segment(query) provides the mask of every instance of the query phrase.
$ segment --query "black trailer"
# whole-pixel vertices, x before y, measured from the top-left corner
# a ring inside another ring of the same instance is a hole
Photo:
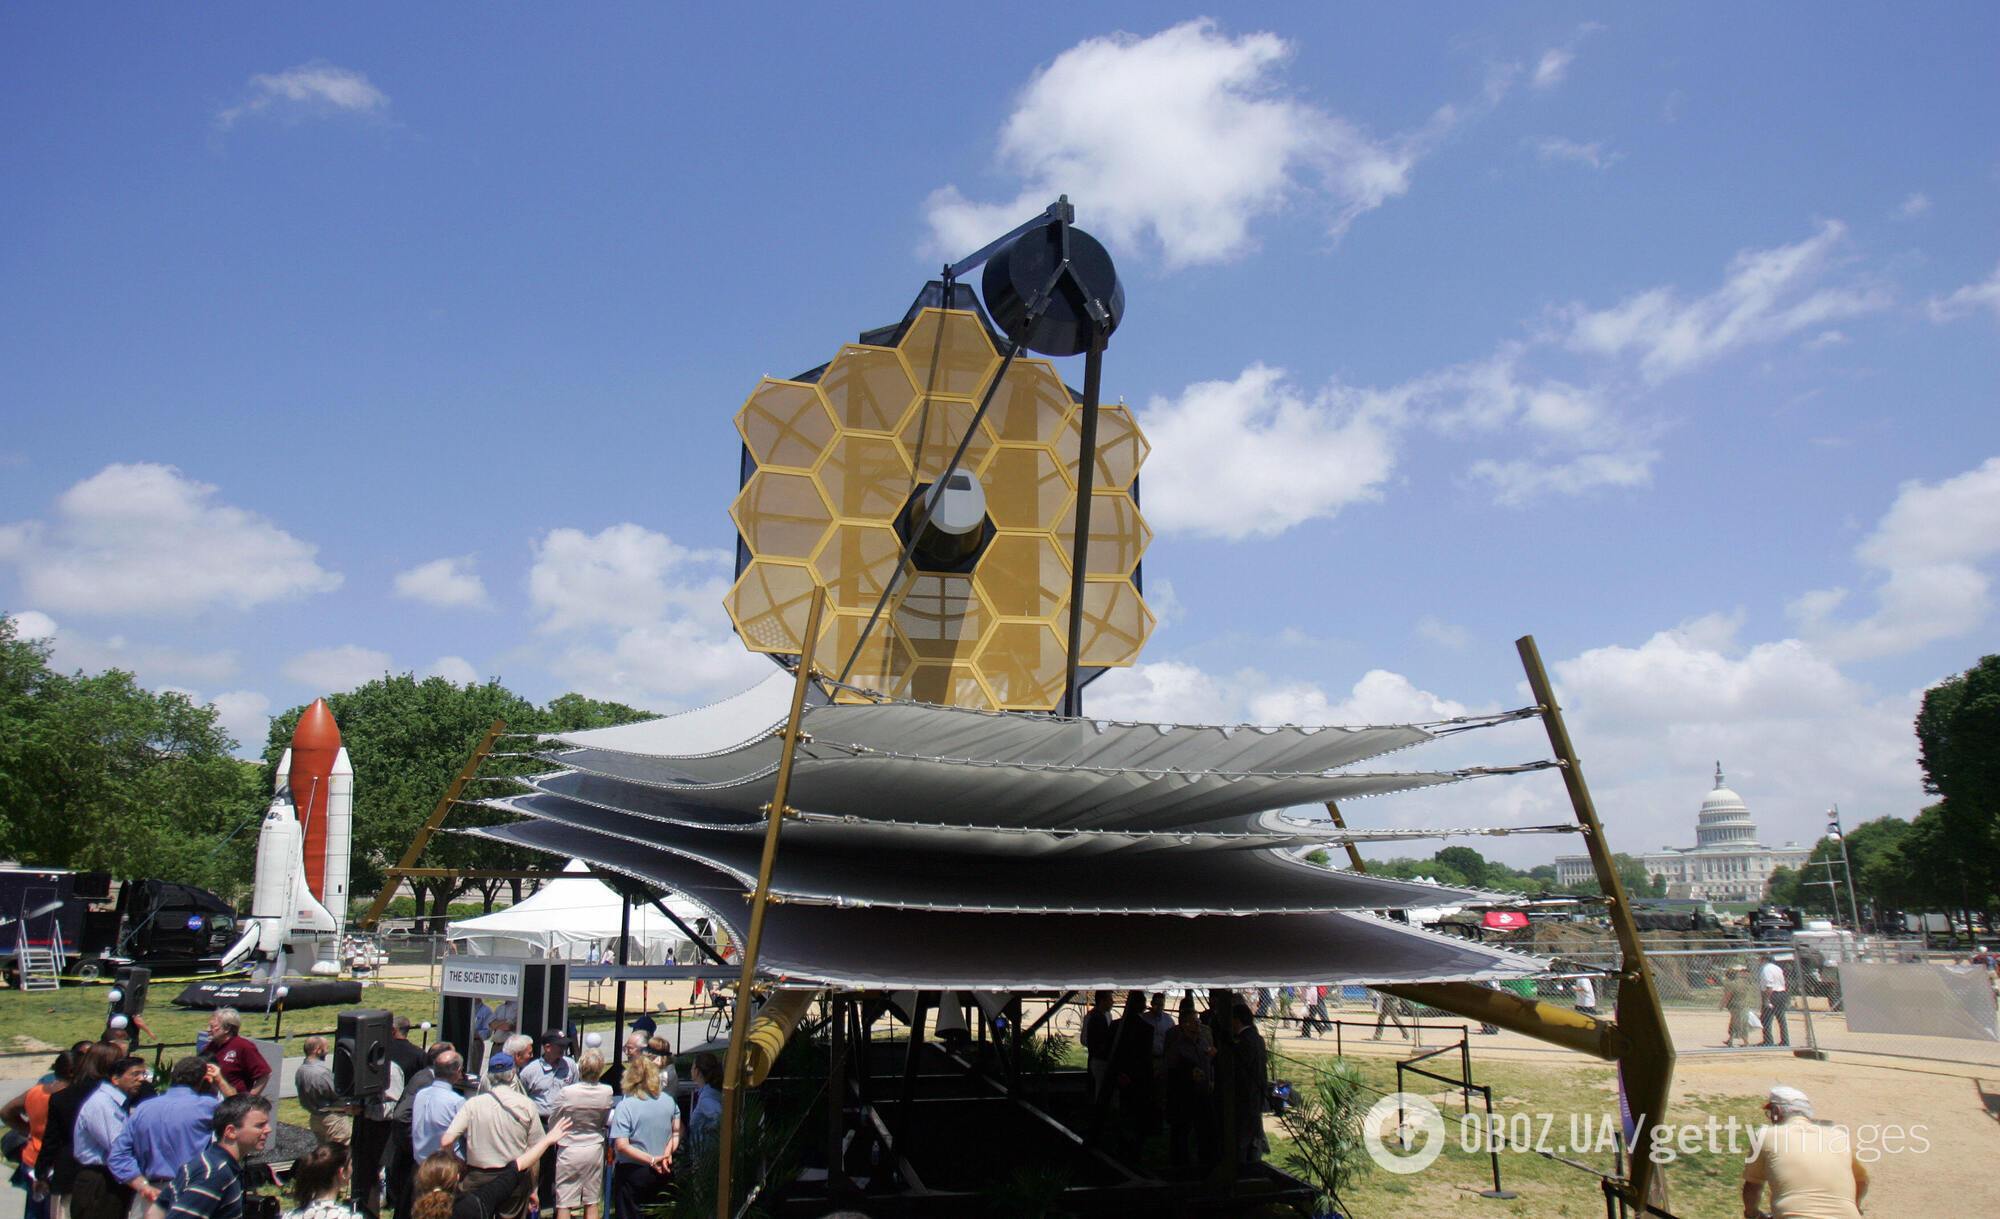
[[[65,974],[87,979],[105,976],[120,965],[135,964],[151,968],[156,976],[214,971],[240,933],[238,916],[232,905],[211,891],[167,881],[144,879],[115,884],[107,873],[0,866],[0,964],[10,985],[17,984],[19,948],[24,944],[36,949],[60,946]]]

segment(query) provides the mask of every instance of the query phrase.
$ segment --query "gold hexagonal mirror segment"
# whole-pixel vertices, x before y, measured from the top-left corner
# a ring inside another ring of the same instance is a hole
[[[1048,448],[1004,445],[995,450],[979,476],[985,493],[988,514],[998,529],[1049,531],[1057,526],[1074,496],[1068,474]]]
[[[989,710],[996,709],[995,702],[972,665],[962,663],[920,662],[912,671],[909,687],[909,697],[918,701],[936,704]]]
[[[814,663],[821,671],[838,676],[845,668],[847,685],[895,698],[908,697],[910,675],[916,661],[907,644],[884,622],[878,622],[856,655],[855,649],[870,618],[869,612],[849,613],[830,614],[823,628]],[[836,688],[836,701],[859,702],[870,701],[860,693]]]
[[[1000,617],[1054,619],[1067,600],[1070,577],[1067,559],[1050,535],[1002,533],[996,535],[975,569],[974,578],[984,596]]]
[[[765,379],[738,414],[735,425],[758,465],[810,470],[835,432],[835,422],[818,390],[811,384]]]
[[[1052,365],[1046,361],[1017,359],[1009,368],[988,409],[986,424],[1001,442],[1052,446],[1058,444],[1074,407],[1073,399]],[[1067,464],[1074,466],[1074,455]]]
[[[814,475],[837,517],[889,524],[904,506],[914,483],[909,463],[895,442],[885,437],[843,434],[832,444]]]
[[[807,558],[817,549],[832,524],[832,515],[814,480],[808,475],[761,469],[750,477],[731,508],[731,515],[749,548],[756,557]]]
[[[836,525],[811,560],[813,571],[828,591],[832,610],[871,610],[894,571],[900,557],[902,541],[893,528],[885,525],[850,521]]]
[[[848,344],[828,367],[817,384],[843,430],[890,434],[897,430],[915,399],[917,390],[900,358],[893,349]]]
[[[1135,662],[1154,625],[1154,615],[1144,603],[1137,590],[1128,580],[1088,579],[1085,584],[1084,607],[1078,664],[1091,667],[1128,665]]]
[[[914,321],[899,344],[907,367],[924,393],[970,398],[979,396],[999,359],[978,316],[968,311],[948,311],[926,308]]]
[[[1086,577],[1108,576],[1119,577],[1129,576],[1138,564],[1152,538],[1152,532],[1127,491],[1093,493],[1089,545],[1086,560]],[[1075,531],[1075,509],[1073,500],[1056,531],[1063,547],[1072,548]]]
[[[746,646],[757,652],[792,654],[801,653],[809,610],[816,583],[810,569],[803,564],[771,560],[755,560],[747,567],[725,598],[725,606]]]
[[[966,400],[926,397],[901,427],[899,437],[920,481],[933,481],[942,476],[951,457],[970,426],[976,411],[975,404]],[[974,432],[961,463],[968,470],[978,470],[993,448],[990,436],[983,427]]]
[[[1004,622],[992,629],[976,656],[976,664],[998,704],[1004,709],[1046,710],[1061,703],[1066,668],[1064,643],[1054,627],[1046,623]]]
[[[975,591],[972,577],[964,575],[920,573],[909,578],[893,615],[894,627],[920,661],[970,659],[994,616]]]
[[[1126,405],[1113,403],[1100,406],[1093,490],[1125,490],[1131,486],[1151,448]],[[1055,448],[1067,467],[1074,469],[1081,455],[1081,410],[1071,416]]]

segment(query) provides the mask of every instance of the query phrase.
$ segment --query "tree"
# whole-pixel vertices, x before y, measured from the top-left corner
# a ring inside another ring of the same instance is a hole
[[[247,881],[254,852],[256,815],[261,811],[255,768],[230,756],[235,744],[219,726],[215,710],[174,691],[155,693],[137,685],[130,673],[115,669],[93,676],[60,674],[49,667],[46,642],[21,640],[12,619],[0,616],[0,855],[47,867],[107,871],[121,878],[162,877],[232,893]]]
[[[1935,877],[1951,903],[1969,918],[1974,908],[1990,911],[1996,903],[1996,877],[2000,877],[2000,655],[1989,655],[1961,674],[1928,690],[1915,723],[1926,790],[1942,797],[1935,827],[1926,827],[1926,842],[1933,864],[1942,865],[1945,872]]]
[[[1780,865],[1773,869],[1766,882],[1765,901],[1772,905],[1791,907],[1799,906],[1801,874],[1798,869]]]
[[[1463,846],[1451,846],[1439,850],[1433,857],[1434,862],[1448,868],[1464,878],[1466,883],[1475,887],[1485,887],[1488,876],[1488,863],[1476,849]]]

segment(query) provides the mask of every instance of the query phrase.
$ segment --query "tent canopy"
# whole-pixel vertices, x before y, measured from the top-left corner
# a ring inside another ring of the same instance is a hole
[[[514,905],[477,918],[454,922],[447,926],[447,939],[468,956],[552,956],[572,960],[594,960],[607,948],[616,951],[624,902],[619,893],[592,875],[586,862],[572,858],[563,871],[576,874],[545,883],[540,890]],[[638,903],[630,909],[631,961],[635,964],[667,964],[692,947],[680,929],[650,904]],[[663,902],[690,927],[706,915],[698,906],[671,896]]]

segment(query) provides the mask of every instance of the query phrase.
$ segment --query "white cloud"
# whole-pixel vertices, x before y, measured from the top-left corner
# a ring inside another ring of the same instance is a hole
[[[1787,609],[1803,636],[1829,655],[1841,659],[1897,655],[1932,642],[1967,635],[1984,624],[1991,608],[1990,576],[1980,565],[2000,552],[2000,456],[1964,473],[1931,485],[1918,480],[1905,483],[1873,532],[1856,547],[1856,560],[1880,575],[1873,614],[1845,621],[1837,613],[1849,598],[1845,588],[1814,590],[1796,598]]]
[[[1466,627],[1440,619],[1434,615],[1426,615],[1420,618],[1413,629],[1418,637],[1450,649],[1463,649],[1471,640]]]
[[[1575,496],[1604,487],[1630,488],[1651,485],[1651,470],[1660,455],[1656,450],[1643,449],[1626,452],[1589,453],[1565,459],[1476,460],[1468,470],[1472,478],[1490,487],[1497,503],[1517,507],[1548,494]]]
[[[1527,143],[1543,164],[1571,163],[1584,165],[1594,170],[1607,168],[1621,159],[1621,154],[1609,151],[1602,142],[1584,143],[1557,136],[1544,136],[1531,139]]]
[[[1864,818],[1886,814],[1911,817],[1923,804],[1911,725],[1917,695],[1879,696],[1845,676],[1822,652],[1794,638],[1744,648],[1720,642],[1711,619],[1655,635],[1639,647],[1613,646],[1592,649],[1553,666],[1558,694],[1586,765],[1597,806],[1618,849],[1634,852],[1690,843],[1695,812],[1715,761],[1723,761],[1731,785],[1747,798],[1766,843],[1814,840],[1822,810],[1835,801]]]
[[[299,117],[333,115],[382,116],[388,111],[389,98],[362,73],[315,60],[275,74],[256,74],[249,79],[247,96],[237,104],[219,111],[215,119],[218,129],[226,131],[240,121],[251,116],[281,117],[295,122]]]
[[[1307,682],[1291,682],[1251,694],[1247,701],[1250,721],[1262,724],[1381,724],[1436,721],[1466,715],[1465,705],[1416,687],[1406,676],[1376,668],[1360,677],[1342,699],[1331,699],[1319,685]]]
[[[925,203],[935,250],[955,258],[992,239],[1066,192],[1084,208],[1083,225],[1122,246],[1155,241],[1169,266],[1225,261],[1250,249],[1252,221],[1302,202],[1326,213],[1329,230],[1338,235],[1359,216],[1406,192],[1418,159],[1455,115],[1442,108],[1422,131],[1379,141],[1349,121],[1285,93],[1281,74],[1292,45],[1268,31],[1231,38],[1204,18],[1144,38],[1124,33],[1088,39],[1057,56],[1025,85],[1000,133],[999,160],[1024,183],[1013,201],[986,204],[968,199],[952,184],[935,191]]]
[[[281,669],[283,675],[321,695],[345,692],[387,674],[391,667],[391,657],[385,652],[350,644],[305,652],[286,662]]]
[[[1913,192],[1905,198],[1897,208],[1897,215],[1903,219],[1915,219],[1928,213],[1932,207],[1932,201],[1924,192]]]
[[[1154,576],[1149,573],[1145,581],[1144,593],[1147,604],[1154,614],[1156,632],[1185,619],[1186,607],[1178,597],[1173,582],[1165,577]]]
[[[1805,342],[1804,347],[1809,350],[1817,350],[1844,345],[1851,342],[1850,336],[1838,329],[1830,329],[1821,332]]]
[[[1196,666],[1174,661],[1163,661],[1111,669],[1088,687],[1085,696],[1089,716],[1137,722],[1224,723],[1240,720],[1242,712],[1239,702],[1230,696],[1220,681]]]
[[[721,604],[730,583],[730,555],[726,551],[689,549],[660,533],[625,522],[591,535],[572,528],[553,529],[537,542],[529,579],[531,606],[540,617],[539,632],[560,643],[549,662],[552,672],[583,694],[668,711],[740,689],[770,672],[770,660],[748,651],[732,632]]]
[[[666,535],[629,522],[610,526],[593,535],[571,528],[554,528],[535,544],[529,583],[531,607],[542,617],[541,628],[551,632],[590,626],[644,626],[655,622],[671,610],[719,603],[728,586],[728,551],[682,547]]]
[[[8,616],[14,624],[17,638],[23,641],[37,641],[50,639],[57,634],[58,627],[54,619],[43,613],[31,610],[14,612]]]
[[[1283,371],[1256,364],[1232,381],[1201,382],[1188,387],[1176,400],[1154,398],[1140,413],[1141,424],[1154,448],[1145,468],[1147,517],[1160,530],[1236,538],[1274,535],[1311,518],[1331,516],[1349,504],[1377,499],[1394,465],[1393,405],[1379,396],[1332,386],[1309,398],[1286,380]]]
[[[1886,294],[1858,282],[1825,284],[1845,229],[1831,221],[1800,244],[1737,254],[1718,289],[1688,302],[1669,288],[1655,288],[1602,311],[1578,303],[1558,312],[1563,327],[1502,343],[1486,358],[1449,365],[1385,388],[1349,386],[1336,380],[1317,390],[1299,389],[1280,370],[1254,363],[1232,381],[1202,381],[1171,398],[1155,397],[1139,414],[1154,449],[1147,467],[1147,517],[1163,532],[1227,537],[1272,536],[1309,520],[1331,517],[1348,505],[1380,499],[1394,474],[1403,432],[1418,425],[1451,440],[1488,448],[1465,468],[1467,477],[1501,504],[1517,506],[1545,496],[1573,496],[1651,486],[1667,421],[1646,413],[1645,393],[1659,383],[1738,350],[1815,330],[1810,346],[1824,347],[1847,337],[1824,322],[1887,307]],[[1543,369],[1559,344],[1592,358],[1580,383],[1549,375]]]
[[[1552,88],[1562,82],[1574,57],[1574,52],[1566,48],[1549,48],[1538,60],[1531,78],[1531,84],[1538,89]]]
[[[1888,297],[1881,290],[1853,283],[1817,287],[1834,263],[1846,231],[1841,222],[1827,221],[1811,236],[1795,244],[1738,253],[1723,283],[1705,296],[1685,301],[1672,288],[1656,288],[1633,296],[1610,309],[1572,312],[1568,343],[1573,349],[1595,355],[1636,357],[1641,375],[1653,384],[1690,371],[1745,346],[1770,341],[1887,307]]]
[[[1545,50],[1538,60],[1530,77],[1530,85],[1537,90],[1548,90],[1560,85],[1566,78],[1569,69],[1575,60],[1577,48],[1586,37],[1603,29],[1602,24],[1588,22],[1579,26],[1565,43]]]
[[[1991,311],[1996,319],[2000,319],[2000,266],[1996,266],[1995,271],[1984,280],[1964,286],[1947,296],[1928,301],[1928,314],[1933,321],[1941,323],[1951,321],[1980,310]]]
[[[208,701],[216,708],[220,725],[238,744],[238,752],[245,756],[259,756],[268,740],[271,704],[269,698],[257,691],[240,690],[220,693]]]
[[[619,631],[607,642],[580,643],[563,651],[551,665],[555,672],[582,694],[661,711],[675,710],[742,690],[774,671],[769,658],[749,652],[728,627],[718,605],[714,614],[699,618],[681,618]]]
[[[52,522],[30,521],[0,527],[0,561],[18,565],[25,599],[54,610],[93,614],[187,615],[218,605],[243,610],[337,588],[342,577],[318,566],[317,547],[291,535],[258,514],[216,501],[217,487],[188,478],[172,466],[144,463],[111,465],[60,495]]]
[[[475,569],[476,559],[470,555],[436,559],[399,573],[394,578],[395,595],[440,608],[490,608],[486,587]]]
[[[457,656],[443,656],[434,661],[425,671],[425,676],[439,676],[458,686],[478,684],[479,680],[478,672],[469,661]]]
[[[1641,644],[1595,647],[1551,665],[1556,690],[1614,848],[1633,853],[1692,842],[1696,812],[1717,759],[1749,802],[1767,843],[1812,840],[1823,809],[1835,801],[1865,817],[1914,814],[1923,804],[1911,725],[1919,693],[1880,695],[1844,675],[1828,656],[1796,638],[1745,646],[1738,641],[1743,614],[1711,614],[1655,634]],[[1213,723],[1377,723],[1423,721],[1490,712],[1527,702],[1526,689],[1434,692],[1393,671],[1371,669],[1337,697],[1310,679],[1274,679],[1251,669],[1219,675],[1177,660],[1112,670],[1086,690],[1086,714],[1110,718]],[[1352,823],[1364,826],[1568,824],[1574,820],[1558,777],[1551,773],[1486,779],[1344,806]],[[1527,721],[1474,732],[1365,764],[1361,769],[1412,770],[1526,762],[1550,756],[1542,725]],[[1479,844],[1482,851],[1527,863],[1573,848],[1570,841],[1533,838]],[[1440,844],[1417,844],[1371,854],[1427,853]]]
[[[1088,715],[1112,719],[1185,723],[1330,724],[1374,724],[1434,721],[1467,714],[1466,705],[1419,688],[1402,675],[1379,669],[1367,671],[1341,697],[1329,696],[1320,685],[1307,681],[1274,679],[1256,669],[1243,669],[1227,675],[1213,675],[1194,665],[1177,661],[1163,661],[1110,670],[1087,688]]]

